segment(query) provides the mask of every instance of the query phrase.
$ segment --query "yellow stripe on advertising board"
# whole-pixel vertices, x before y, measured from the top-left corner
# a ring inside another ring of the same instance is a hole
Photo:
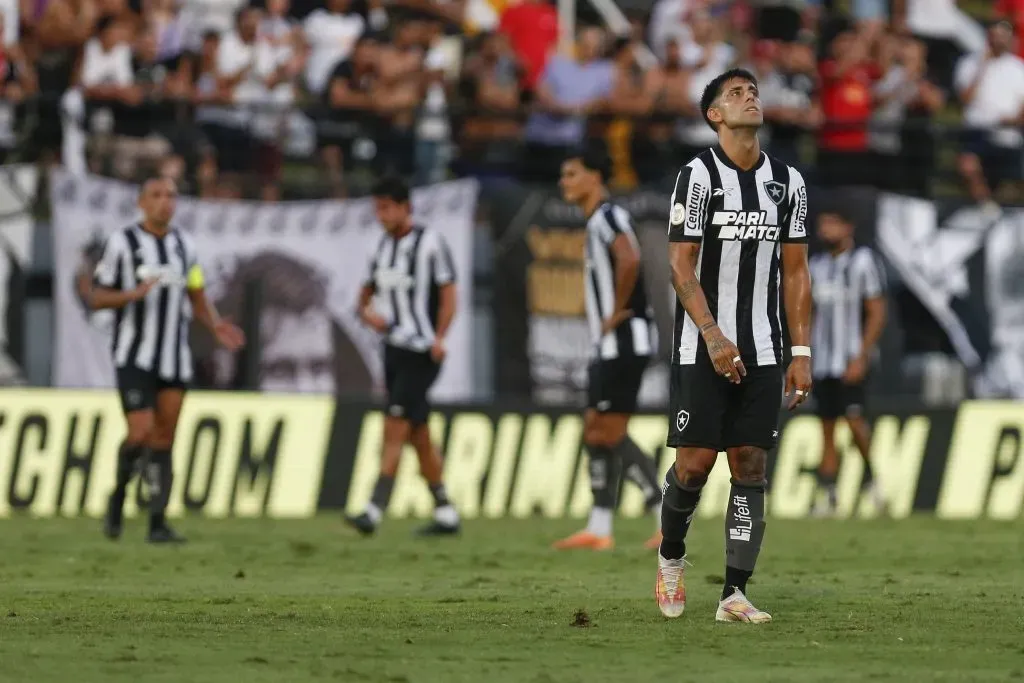
[[[192,392],[186,398],[176,436],[174,455],[175,481],[168,513],[174,517],[190,511],[212,517],[242,516],[303,517],[315,514],[334,413],[334,401],[329,397],[279,396],[253,394]],[[126,429],[119,400],[114,391],[0,390],[0,518],[21,510],[36,517],[89,515],[102,516],[114,477],[117,453]],[[126,515],[134,515],[137,510],[134,485],[126,505]]]

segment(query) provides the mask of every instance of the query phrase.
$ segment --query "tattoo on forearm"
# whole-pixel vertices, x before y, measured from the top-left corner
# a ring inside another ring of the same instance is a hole
[[[684,282],[676,288],[678,297],[683,305],[694,296],[700,287],[700,282],[694,279]]]

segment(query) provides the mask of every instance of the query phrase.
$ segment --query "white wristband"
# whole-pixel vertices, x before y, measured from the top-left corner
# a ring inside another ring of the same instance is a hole
[[[811,348],[808,346],[801,346],[791,346],[791,354],[794,358],[800,356],[810,358],[811,356]]]

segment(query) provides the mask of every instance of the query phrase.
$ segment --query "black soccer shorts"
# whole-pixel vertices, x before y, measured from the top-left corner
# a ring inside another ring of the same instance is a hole
[[[647,356],[627,356],[613,359],[597,359],[590,364],[588,371],[588,400],[587,407],[602,413],[633,414],[636,410],[638,396],[644,373],[649,361]]]
[[[813,396],[815,403],[815,413],[822,419],[837,419],[841,417],[855,417],[863,414],[865,407],[866,396],[865,383],[851,384],[844,383],[841,378],[822,378],[815,380]]]
[[[752,446],[768,450],[776,447],[783,396],[783,371],[779,366],[747,367],[747,374],[737,386],[716,373],[709,359],[704,356],[691,365],[672,365],[670,381],[668,446],[709,448],[719,451],[734,447]]]
[[[164,390],[187,390],[187,384],[182,381],[169,381],[161,378],[157,372],[149,371],[130,366],[116,369],[117,386],[123,409],[126,414],[136,411],[155,409],[158,395]]]
[[[430,410],[428,393],[440,371],[440,365],[433,360],[429,353],[418,352],[389,345],[385,345],[384,359],[385,381],[387,396],[387,414],[407,419],[414,427],[426,423]]]

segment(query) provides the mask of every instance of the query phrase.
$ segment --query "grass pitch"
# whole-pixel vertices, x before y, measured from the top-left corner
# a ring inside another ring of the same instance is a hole
[[[299,522],[187,520],[179,526],[194,542],[182,548],[150,547],[142,542],[142,522],[131,523],[119,544],[104,540],[92,520],[7,520],[0,523],[0,676],[2,683],[181,682],[243,683],[280,682],[537,683],[683,681],[898,681],[903,682],[1024,680],[1024,537],[1019,524],[938,522],[931,520],[770,522],[758,572],[749,590],[756,603],[775,614],[775,623],[760,627],[713,623],[723,563],[722,522],[697,519],[691,534],[687,613],[676,622],[662,619],[652,597],[655,557],[640,547],[652,522],[618,520],[618,548],[612,553],[555,553],[548,542],[576,528],[572,521],[471,521],[461,539],[410,539],[411,524],[390,522],[375,539],[362,539],[348,533],[334,516]]]

